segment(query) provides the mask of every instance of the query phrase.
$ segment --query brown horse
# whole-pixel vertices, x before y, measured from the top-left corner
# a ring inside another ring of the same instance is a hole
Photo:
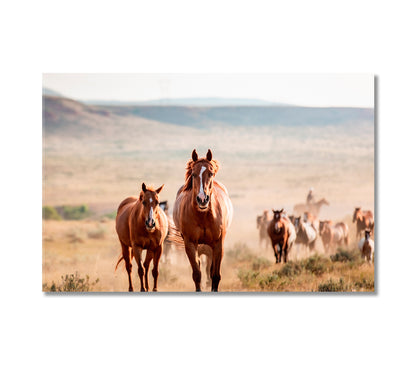
[[[312,214],[316,217],[319,217],[320,211],[322,206],[325,205],[329,205],[329,202],[324,198],[321,199],[315,203],[307,204],[296,204],[293,209],[295,215],[300,215],[304,212],[306,211]]]
[[[370,210],[366,211],[361,211],[361,207],[357,207],[354,212],[353,215],[353,223],[357,222],[356,223],[356,238],[358,239],[361,235],[362,232],[367,229],[373,231],[374,227],[374,221],[373,214]]]
[[[279,210],[273,210],[273,218],[269,223],[267,231],[270,238],[276,259],[276,263],[280,263],[282,260],[282,254],[283,256],[283,262],[286,263],[290,251],[296,238],[295,228],[289,218],[283,213],[283,209]]]
[[[152,273],[154,280],[154,286],[153,291],[157,291],[158,267],[160,258],[163,251],[163,243],[167,235],[168,229],[168,221],[166,215],[159,206],[159,199],[158,194],[162,191],[163,185],[156,190],[146,186],[144,182],[139,197],[129,197],[122,201],[118,208],[116,219],[116,229],[122,248],[122,253],[117,263],[116,268],[120,262],[124,259],[129,281],[129,292],[133,291],[131,275],[132,267],[132,254],[138,265],[138,270],[141,286],[141,291],[148,291],[149,287],[148,282],[148,272],[150,263],[153,258],[153,268]],[[141,254],[144,249],[147,250],[143,269]],[[143,278],[143,274],[145,278],[145,284]]]
[[[358,244],[358,248],[361,252],[362,258],[366,258],[369,263],[371,263],[374,259],[374,242],[371,238],[371,230],[369,229],[365,229],[365,237],[360,240]]]
[[[212,262],[210,272],[212,282],[211,291],[217,291],[221,277],[220,268],[223,255],[223,248],[226,232],[230,226],[233,213],[232,204],[225,186],[213,179],[219,168],[219,163],[212,159],[212,153],[209,149],[205,158],[199,158],[195,148],[192,153],[192,158],[187,163],[185,179],[185,184],[178,190],[173,213],[174,222],[183,237],[186,253],[192,268],[192,275],[197,291],[201,291],[201,278],[200,261],[198,257],[198,244],[206,244],[212,248]]]
[[[268,234],[267,230],[269,222],[269,214],[267,210],[264,210],[263,215],[257,217],[256,224],[257,222],[257,229],[259,229],[259,246],[260,248],[264,240],[267,248],[267,240]]]
[[[320,228],[319,232],[324,246],[325,251],[328,252],[335,249],[335,245],[340,245],[344,242],[345,245],[348,245],[349,241],[349,230],[347,225],[343,222],[338,222],[337,224],[333,225],[331,221],[320,221]]]

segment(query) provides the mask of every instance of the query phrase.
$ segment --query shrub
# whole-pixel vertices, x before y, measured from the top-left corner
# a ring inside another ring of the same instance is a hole
[[[54,281],[50,287],[47,283],[43,284],[43,291],[46,292],[87,292],[92,291],[93,288],[99,281],[98,277],[93,283],[89,283],[89,277],[87,274],[85,278],[80,278],[77,272],[74,274],[66,275],[61,277],[61,283],[56,285]]]
[[[61,214],[64,219],[69,220],[80,220],[86,218],[91,214],[89,209],[87,205],[83,204],[84,205],[76,206],[69,206],[65,205],[57,208],[62,212]]]
[[[286,263],[278,273],[279,276],[284,277],[293,277],[298,275],[302,272],[302,268],[300,264],[296,262],[290,261]]]
[[[108,213],[104,215],[103,216],[103,217],[113,220],[115,220],[117,215],[117,211],[113,211],[115,212]]]
[[[247,245],[239,242],[235,244],[232,250],[230,250],[226,251],[226,258],[229,262],[233,263],[251,261],[255,261],[256,257],[253,252],[251,252]]]
[[[318,255],[313,255],[315,256],[310,257],[303,261],[302,260],[302,265],[304,266],[306,270],[313,274],[318,276],[329,270],[330,266],[330,260],[322,257]]]
[[[244,288],[245,287],[250,287],[257,284],[257,277],[259,276],[260,272],[256,271],[239,269],[238,276]]]
[[[351,262],[355,261],[360,258],[358,252],[354,251],[349,251],[342,248],[338,248],[336,254],[330,256],[332,262]]]
[[[331,279],[327,282],[319,284],[318,289],[319,292],[341,292],[350,291],[350,286],[349,288],[347,284],[345,284],[343,278],[341,278],[337,281],[334,281]]]
[[[54,207],[48,206],[43,206],[42,211],[42,215],[43,219],[48,220],[62,220],[62,218],[58,213]]]
[[[252,270],[260,270],[268,267],[271,266],[272,262],[267,259],[263,257],[258,257],[253,260],[252,266]]]

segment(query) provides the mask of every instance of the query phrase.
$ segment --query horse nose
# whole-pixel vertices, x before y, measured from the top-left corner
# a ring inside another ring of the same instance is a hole
[[[205,199],[205,203],[208,203],[210,198],[208,194]]]

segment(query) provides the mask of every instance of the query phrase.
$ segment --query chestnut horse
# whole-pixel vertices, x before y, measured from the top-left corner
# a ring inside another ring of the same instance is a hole
[[[129,292],[133,291],[131,275],[132,267],[132,254],[138,265],[138,270],[141,286],[141,291],[148,291],[149,287],[148,282],[148,272],[150,263],[153,258],[153,268],[152,273],[154,280],[154,284],[153,291],[157,291],[158,268],[161,255],[163,251],[163,243],[167,235],[168,229],[168,221],[164,212],[159,206],[159,199],[158,194],[162,191],[163,185],[156,190],[146,186],[144,182],[139,197],[129,197],[122,201],[118,208],[116,219],[116,229],[122,249],[122,253],[117,263],[116,268],[120,262],[124,259],[129,281]],[[143,269],[141,256],[144,249],[147,250]],[[145,284],[143,278],[143,274],[145,279]]]
[[[328,252],[334,249],[336,245],[341,245],[343,241],[348,247],[349,239],[349,230],[347,225],[343,222],[338,222],[337,224],[333,225],[331,221],[320,221],[319,230],[320,235],[324,246],[325,251]]]
[[[374,227],[374,221],[373,214],[370,210],[366,211],[362,211],[360,206],[359,208],[355,208],[355,210],[353,214],[353,223],[356,222],[356,238],[358,239],[362,232],[367,229],[373,231]]]
[[[265,241],[267,248],[267,241],[268,233],[267,231],[269,223],[269,214],[267,210],[264,210],[263,215],[257,216],[257,220],[256,221],[257,225],[257,229],[259,229],[259,247],[261,247],[262,242]]]
[[[289,218],[283,213],[283,209],[277,211],[273,210],[273,218],[269,223],[267,231],[270,238],[276,259],[276,263],[280,263],[282,260],[282,254],[283,256],[283,262],[286,263],[290,251],[296,238],[295,228]]]
[[[192,153],[192,158],[187,163],[185,179],[185,184],[178,190],[173,213],[174,222],[183,237],[186,253],[192,268],[192,275],[197,291],[201,291],[201,277],[200,262],[198,252],[198,245],[205,244],[212,248],[212,261],[210,272],[212,282],[211,291],[217,292],[221,277],[220,268],[223,255],[223,248],[226,232],[230,226],[233,213],[232,204],[225,186],[213,179],[219,168],[219,163],[212,159],[212,153],[209,149],[205,158],[199,158],[195,148]]]

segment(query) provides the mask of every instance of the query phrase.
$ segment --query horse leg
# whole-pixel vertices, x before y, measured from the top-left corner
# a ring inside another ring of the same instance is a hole
[[[197,245],[189,241],[185,241],[185,251],[192,268],[192,276],[195,284],[196,290],[196,292],[201,292],[201,278],[200,263],[198,259],[197,261]]]
[[[212,255],[212,275],[211,273],[212,282],[211,291],[214,292],[218,292],[218,287],[221,279],[220,270],[221,263],[223,256],[223,239],[219,239],[221,240],[215,245],[214,244]]]
[[[144,263],[145,274],[144,277],[145,283],[145,287],[146,293],[149,289],[148,278],[148,274],[150,263],[153,258],[153,255],[151,251],[149,250],[147,250],[147,251]]]
[[[159,272],[158,269],[160,259],[163,251],[162,246],[161,246],[157,248],[154,253],[153,263],[152,276],[153,274],[154,283],[153,292],[157,292],[157,284]]]
[[[285,263],[287,262],[288,252],[288,247],[287,240],[285,240],[282,247],[283,249],[282,248],[283,254],[283,262]]]
[[[206,257],[206,274],[207,278],[206,285],[208,288],[211,284],[212,286],[212,280],[211,276],[213,260],[212,262],[212,254],[211,256],[207,254]]]
[[[279,255],[278,248],[278,244],[276,243],[277,244],[272,244],[276,260],[276,263],[280,262],[279,261]]]
[[[141,286],[141,292],[145,292],[146,291],[144,287],[144,270],[141,257],[143,249],[138,246],[134,245],[133,248],[133,254],[138,265],[138,272],[140,280]]]
[[[128,276],[129,284],[129,292],[133,292],[133,289],[131,275],[132,268],[131,253],[129,246],[125,245],[122,243],[121,242],[122,250],[122,255],[125,262],[125,265]]]

